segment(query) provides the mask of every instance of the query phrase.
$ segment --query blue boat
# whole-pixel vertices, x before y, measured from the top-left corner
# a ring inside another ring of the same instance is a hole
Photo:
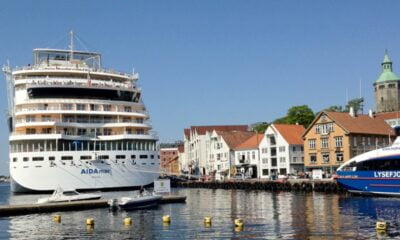
[[[398,137],[391,146],[367,152],[353,158],[346,162],[337,169],[337,174],[336,179],[339,185],[353,193],[393,196],[400,196],[400,138]],[[400,130],[397,126],[395,129],[397,136],[399,136]]]

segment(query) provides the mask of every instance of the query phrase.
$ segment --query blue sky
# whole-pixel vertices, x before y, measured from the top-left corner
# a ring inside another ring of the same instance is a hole
[[[2,1],[0,12],[0,63],[5,63],[8,59],[13,67],[31,63],[31,52],[33,48],[46,47],[68,47],[67,34],[72,28],[84,42],[87,49],[103,53],[103,66],[131,73],[133,67],[140,73],[144,101],[151,114],[152,123],[162,142],[182,140],[183,128],[193,125],[232,124],[248,124],[261,121],[271,121],[284,115],[290,106],[308,104],[315,112],[331,105],[345,105],[346,89],[350,98],[359,96],[359,82],[366,101],[366,109],[374,108],[372,83],[380,73],[380,63],[387,48],[394,63],[394,71],[400,74],[400,60],[399,1],[284,1],[238,1],[232,0],[174,1],[16,1]],[[0,174],[8,174],[8,154],[7,143],[8,135],[5,118],[1,116],[0,140],[4,143],[0,147]],[[1,81],[0,108],[5,115],[7,108],[5,81]]]

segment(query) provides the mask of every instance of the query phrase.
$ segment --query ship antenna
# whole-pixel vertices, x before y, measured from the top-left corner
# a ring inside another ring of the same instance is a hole
[[[73,59],[73,55],[74,41],[73,43],[74,37],[74,33],[71,29],[70,34],[70,61],[74,60]]]

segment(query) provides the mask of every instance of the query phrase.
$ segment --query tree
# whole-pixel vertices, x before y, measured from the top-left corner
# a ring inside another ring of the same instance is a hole
[[[266,122],[261,122],[263,123],[259,123],[253,127],[253,131],[259,133],[264,133],[268,127],[270,125]]]
[[[333,112],[343,112],[346,110],[344,109],[343,108],[343,107],[339,105],[333,105],[325,109],[324,110],[324,111]]]
[[[313,120],[315,116],[312,110],[306,105],[301,105],[299,106],[294,106],[289,109],[286,116],[275,120],[274,123],[296,124],[298,124],[303,125],[306,129],[308,126]]]

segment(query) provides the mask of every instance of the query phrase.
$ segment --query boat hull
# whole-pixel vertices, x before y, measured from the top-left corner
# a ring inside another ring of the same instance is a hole
[[[396,196],[400,196],[400,171],[338,171],[336,180],[339,185],[350,192],[360,194],[373,195]]]
[[[133,199],[126,201],[125,202],[121,204],[120,202],[119,206],[120,208],[126,210],[133,210],[140,209],[149,208],[157,206],[160,200],[161,200],[161,196],[148,196],[146,197],[131,198]]]
[[[159,174],[159,160],[155,159],[150,161],[148,159],[140,160],[134,162],[130,160],[122,161],[73,161],[69,162],[55,161],[51,163],[45,161],[41,162],[33,162],[33,161],[14,164],[10,165],[11,189],[14,193],[51,192],[58,187],[69,189],[75,189],[79,191],[96,190],[108,190],[135,189],[153,184],[154,180],[158,178]],[[146,152],[146,154],[151,154],[157,156],[159,152],[156,151],[152,152]],[[86,154],[77,152],[73,159],[79,159],[79,154]],[[49,155],[52,153],[41,153],[41,155]],[[118,151],[113,154],[123,154]]]

